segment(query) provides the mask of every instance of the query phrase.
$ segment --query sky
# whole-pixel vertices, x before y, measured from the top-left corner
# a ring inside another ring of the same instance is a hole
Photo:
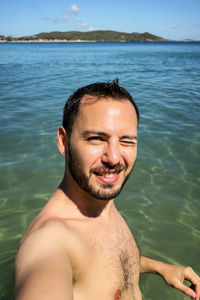
[[[97,1],[93,0],[0,0],[0,34],[18,37],[37,34],[42,32],[61,31],[71,31],[114,30],[124,32],[136,32],[140,33],[147,32],[168,39],[176,40],[191,39],[200,41],[200,0],[101,0]]]

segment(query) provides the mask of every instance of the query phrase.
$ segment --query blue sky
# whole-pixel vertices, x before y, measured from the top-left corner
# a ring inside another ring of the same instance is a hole
[[[200,40],[200,0],[112,0],[101,0],[99,1],[91,0],[0,0],[0,34],[11,35],[16,37],[36,34],[42,32],[80,30],[78,31],[101,30],[114,30],[126,32],[137,32],[141,33],[147,31],[151,33],[165,38],[178,40],[185,39],[189,39]]]

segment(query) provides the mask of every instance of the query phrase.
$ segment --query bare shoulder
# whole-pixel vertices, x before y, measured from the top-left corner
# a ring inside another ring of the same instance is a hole
[[[16,264],[24,265],[34,263],[35,261],[40,259],[40,257],[48,255],[48,256],[53,254],[56,255],[56,253],[61,251],[66,252],[65,245],[63,242],[62,236],[67,234],[67,228],[65,224],[61,221],[57,219],[49,219],[41,224],[39,228],[30,232],[30,233],[26,234],[25,238],[21,240],[16,260]]]
[[[16,279],[19,280],[30,272],[31,272],[33,268],[36,268],[39,263],[47,261],[49,259],[67,259],[68,253],[66,248],[66,244],[62,242],[65,235],[66,236],[67,232],[65,224],[59,220],[55,219],[51,219],[43,223],[38,229],[33,231],[27,235],[25,239],[23,239],[21,243],[17,254],[15,263],[16,275]]]
[[[72,274],[72,266],[69,253],[67,247],[67,243],[64,242],[69,235],[66,226],[62,221],[56,219],[52,219],[45,222],[36,230],[29,233],[21,243],[18,252],[15,263],[15,271],[16,293],[21,296],[16,299],[25,299],[20,295],[25,293],[27,298],[29,296],[29,292],[34,290],[35,287],[43,289],[48,286],[49,287],[49,282],[54,282],[59,279],[58,289],[67,277],[69,280],[68,288],[71,292]],[[68,287],[61,288],[59,289],[62,291]],[[47,293],[51,292],[49,288],[48,289]],[[62,264],[64,260],[65,264]]]

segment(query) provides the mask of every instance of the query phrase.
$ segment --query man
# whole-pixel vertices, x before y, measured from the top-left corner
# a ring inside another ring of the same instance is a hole
[[[130,94],[124,89],[118,85],[118,79],[111,83],[99,83],[90,85],[77,90],[68,100],[64,108],[63,125],[58,131],[58,150],[65,158],[65,173],[62,182],[47,204],[29,226],[22,239],[16,261],[16,300],[38,300],[42,299],[71,300],[103,300],[116,299],[138,300],[142,299],[139,287],[139,273],[152,272],[160,274],[169,285],[176,287],[195,299],[199,299],[200,289],[200,279],[191,268],[172,266],[141,256],[135,241],[124,220],[115,207],[114,198],[118,195],[129,175],[135,163],[137,152],[137,130],[139,119],[138,109]],[[182,284],[185,278],[193,284],[195,288],[191,289]]]

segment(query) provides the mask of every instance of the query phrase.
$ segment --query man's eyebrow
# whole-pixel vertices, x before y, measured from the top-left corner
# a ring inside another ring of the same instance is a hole
[[[130,135],[123,135],[125,136],[121,136],[120,139],[124,139],[137,140],[137,136],[133,135],[129,136]]]
[[[81,133],[81,136],[84,138],[86,138],[91,135],[95,135],[104,136],[109,138],[111,136],[107,134],[107,133],[99,131],[91,130],[85,130],[85,131]],[[133,135],[124,135],[119,137],[120,139],[124,139],[137,140],[137,136]]]
[[[91,135],[96,135],[109,137],[109,135],[104,132],[92,130],[85,130],[85,131],[81,133],[81,136],[85,138],[86,138]]]

